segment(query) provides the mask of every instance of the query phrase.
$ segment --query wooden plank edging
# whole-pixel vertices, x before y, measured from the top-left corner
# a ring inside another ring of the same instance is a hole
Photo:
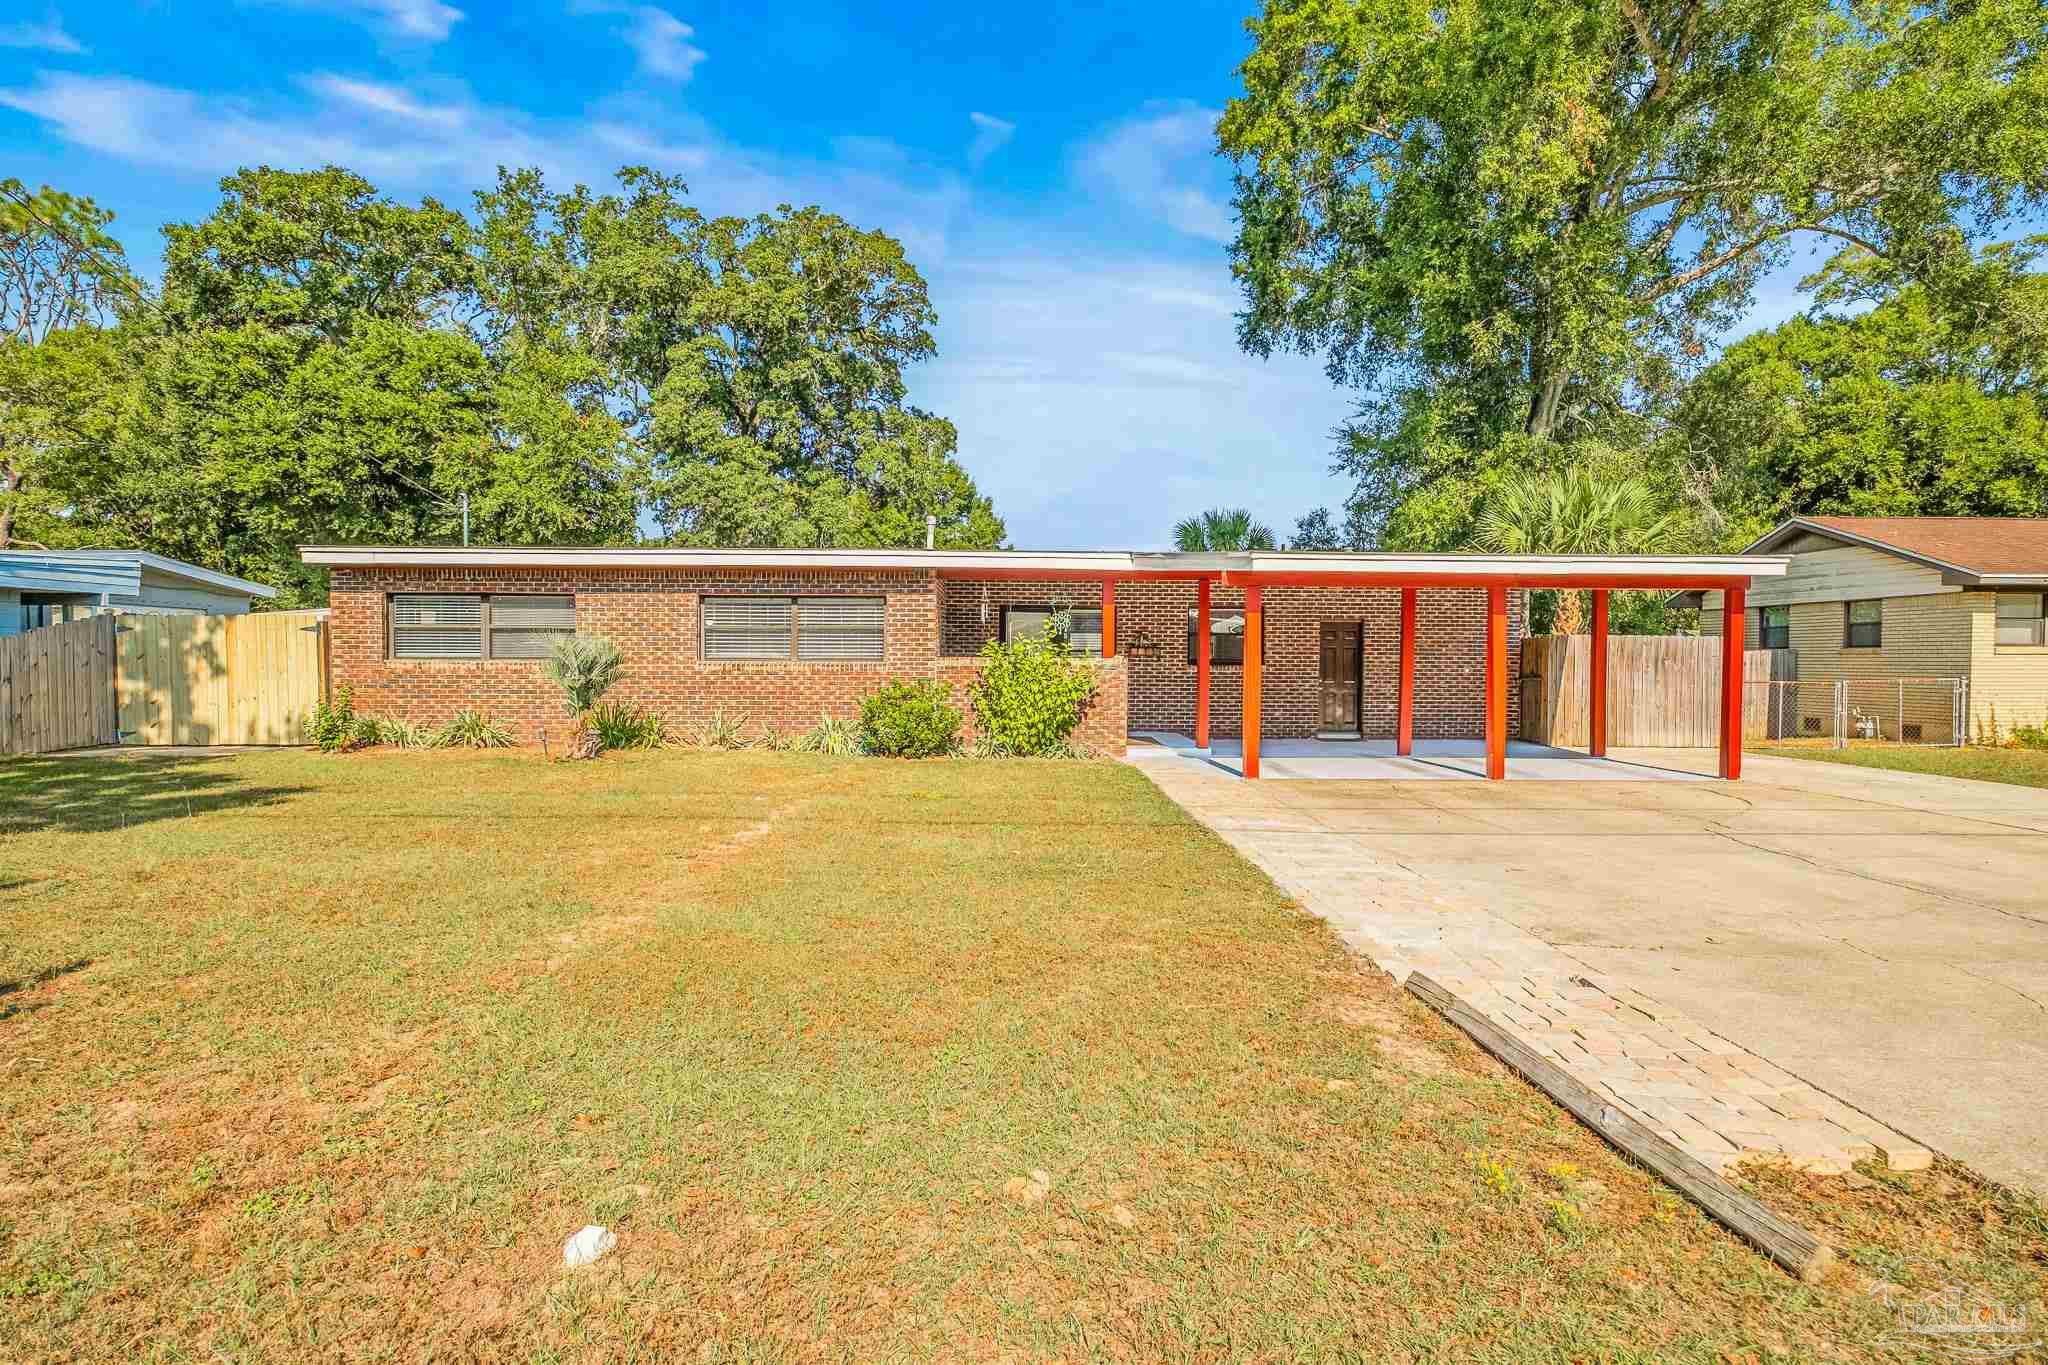
[[[1625,1155],[1649,1169],[1723,1225],[1804,1282],[1816,1281],[1833,1261],[1833,1250],[1813,1235],[1730,1184],[1718,1174],[1502,1030],[1488,1018],[1420,972],[1408,976],[1406,989],[1464,1032],[1490,1054],[1545,1093]]]

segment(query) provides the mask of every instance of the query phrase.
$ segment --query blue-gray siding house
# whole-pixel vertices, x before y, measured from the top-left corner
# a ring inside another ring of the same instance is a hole
[[[0,638],[28,629],[107,611],[176,614],[239,614],[249,611],[254,600],[275,597],[271,587],[150,552],[133,550],[48,550],[0,549]]]

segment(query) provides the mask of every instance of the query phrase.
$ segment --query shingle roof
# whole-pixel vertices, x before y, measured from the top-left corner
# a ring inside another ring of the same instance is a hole
[[[1967,517],[1890,517],[1806,516],[1793,519],[1758,542],[1752,549],[1765,550],[1797,529],[1840,532],[1845,536],[1980,575],[2048,575],[2048,519]]]

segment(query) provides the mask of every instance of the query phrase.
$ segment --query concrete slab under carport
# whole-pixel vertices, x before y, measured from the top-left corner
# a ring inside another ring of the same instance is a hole
[[[1371,942],[1393,878],[1405,913],[1424,905],[1447,926],[1479,923],[1543,946],[1606,979],[1665,1003],[1827,1093],[1995,1179],[2045,1192],[2048,1188],[2048,791],[1751,755],[1743,782],[1571,782],[1305,781],[1214,786],[1204,818],[1224,832],[1238,819],[1269,860],[1298,863],[1300,886],[1326,888],[1354,942]],[[1712,763],[1701,751],[1618,751],[1615,759],[1662,771]]]
[[[1411,755],[1398,755],[1392,739],[1267,739],[1260,744],[1260,780],[1381,781],[1485,780],[1485,744],[1483,740],[1416,740]],[[1712,774],[1698,764],[1711,764],[1714,754],[1683,751],[1688,757],[1678,766],[1656,767],[1613,758],[1593,758],[1584,752],[1511,739],[1507,747],[1507,780],[1570,781],[1693,781]],[[1214,738],[1207,750],[1197,748],[1190,737],[1169,732],[1139,732],[1131,737],[1130,757],[1141,759],[1179,759],[1204,763],[1241,778],[1244,752],[1241,740]]]

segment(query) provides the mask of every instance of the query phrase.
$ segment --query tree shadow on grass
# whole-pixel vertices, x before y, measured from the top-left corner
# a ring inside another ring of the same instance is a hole
[[[221,760],[195,757],[62,759],[23,758],[0,759],[0,836],[42,831],[97,832],[221,811],[274,805],[313,788],[301,786],[259,786],[247,782]]]

